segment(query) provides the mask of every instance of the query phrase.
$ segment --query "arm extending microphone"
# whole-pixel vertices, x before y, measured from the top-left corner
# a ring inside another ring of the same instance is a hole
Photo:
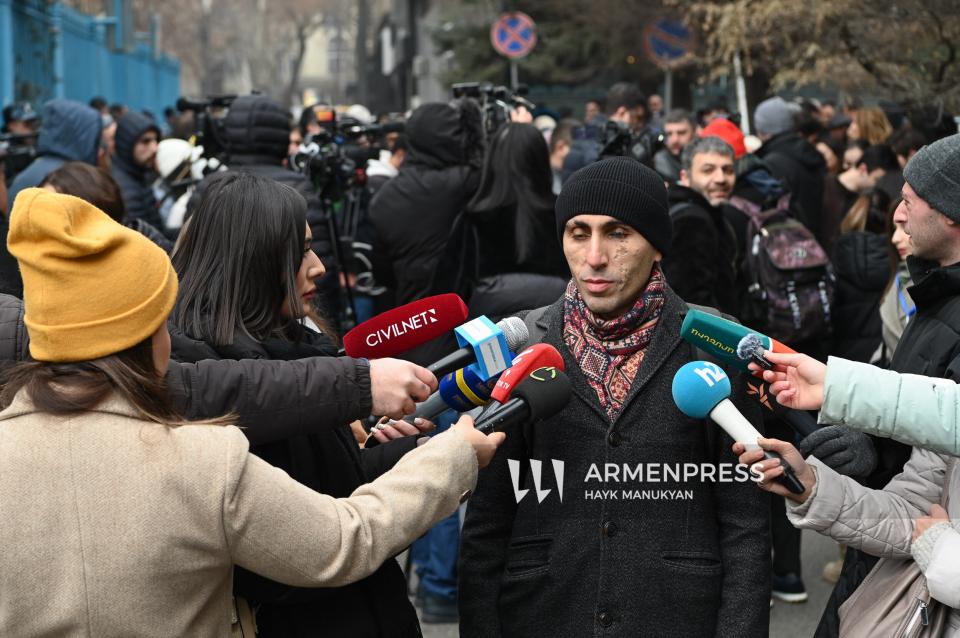
[[[760,434],[729,399],[731,388],[729,379],[723,370],[715,364],[704,361],[695,361],[686,364],[678,370],[673,379],[672,394],[677,407],[686,415],[692,418],[701,419],[708,417],[718,425],[736,442],[756,446]],[[799,494],[804,493],[804,488],[789,465],[776,452],[764,451],[765,458],[779,460],[784,470],[784,474],[776,479],[792,493]]]
[[[365,321],[345,334],[343,338],[344,351],[350,357],[374,359],[395,356],[421,345],[454,329],[465,321],[468,315],[467,306],[457,294],[447,293],[426,298],[403,305]]]

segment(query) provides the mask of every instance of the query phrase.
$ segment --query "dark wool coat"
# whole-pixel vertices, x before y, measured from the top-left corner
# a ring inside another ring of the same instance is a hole
[[[535,324],[545,332],[542,339],[562,352],[573,391],[570,402],[558,415],[528,427],[511,430],[491,464],[480,473],[477,489],[469,502],[460,555],[460,630],[462,638],[623,636],[678,637],[750,637],[767,635],[770,591],[769,496],[750,482],[711,483],[694,478],[686,482],[600,482],[588,479],[590,464],[623,468],[624,464],[738,463],[731,450],[732,440],[711,422],[687,418],[675,406],[670,389],[675,372],[685,363],[697,359],[696,350],[681,339],[678,331],[688,307],[668,288],[662,315],[622,413],[612,424],[562,339],[563,299],[551,306]],[[592,490],[689,491],[689,498],[636,500],[587,498]],[[745,398],[743,381],[734,378],[734,403],[759,427],[759,407]],[[517,505],[509,461],[519,461],[520,488],[530,490]],[[542,462],[540,488],[552,490],[539,502],[530,460]],[[561,502],[553,460],[563,461],[564,483]]]
[[[908,256],[908,265],[915,284],[907,289],[918,310],[910,320],[893,355],[889,368],[897,372],[946,378],[960,383],[960,264],[943,267]],[[839,633],[838,609],[856,589],[877,562],[877,558],[848,547],[840,577],[834,589],[815,634],[817,638],[836,637]],[[912,447],[889,439],[873,438],[878,458],[878,468],[861,483],[875,489],[881,489],[895,476],[900,473],[911,454]]]
[[[756,153],[761,158],[765,161],[774,176],[786,182],[798,208],[798,218],[818,239],[823,237],[822,229],[823,186],[825,171],[825,160],[817,149],[795,132],[778,134],[766,141]]]
[[[833,262],[837,278],[837,293],[833,308],[834,339],[830,355],[867,363],[880,344],[882,336],[879,308],[881,300],[890,281],[892,271],[891,246],[887,235],[862,231],[845,233],[839,236],[834,246]]]

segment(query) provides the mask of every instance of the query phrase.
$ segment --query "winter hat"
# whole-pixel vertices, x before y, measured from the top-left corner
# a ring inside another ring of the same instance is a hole
[[[92,360],[125,350],[146,340],[163,325],[174,305],[178,287],[177,276],[165,252],[140,233],[122,226],[97,208],[81,199],[36,188],[21,190],[10,216],[8,250],[18,260],[23,280],[24,319],[30,339],[30,354],[38,361],[61,362]]]
[[[795,126],[795,115],[800,111],[800,107],[787,101],[780,97],[774,97],[761,102],[757,107],[754,114],[754,124],[758,134],[763,135],[775,135],[793,130]]]
[[[932,207],[953,221],[960,223],[960,134],[954,134],[922,147],[908,162],[903,171],[903,176],[917,194]]]
[[[747,152],[744,141],[744,135],[740,129],[732,122],[724,118],[715,118],[708,126],[702,129],[699,133],[700,137],[708,137],[713,136],[718,137],[731,146],[735,154],[735,159],[738,159]]]
[[[563,185],[555,206],[557,229],[561,242],[566,223],[573,217],[583,214],[607,215],[620,220],[638,231],[658,250],[665,255],[669,250],[672,238],[672,223],[670,219],[667,192],[663,179],[654,171],[634,159],[626,157],[614,157],[593,163],[573,173]]]

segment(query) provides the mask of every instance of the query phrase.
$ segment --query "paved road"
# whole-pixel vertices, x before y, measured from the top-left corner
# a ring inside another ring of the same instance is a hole
[[[839,557],[837,546],[834,542],[810,531],[803,531],[803,576],[810,600],[802,604],[790,604],[777,601],[771,611],[770,638],[811,638],[833,586],[823,580],[821,574],[824,563]],[[423,627],[424,638],[459,638],[458,627],[453,624],[425,625]]]

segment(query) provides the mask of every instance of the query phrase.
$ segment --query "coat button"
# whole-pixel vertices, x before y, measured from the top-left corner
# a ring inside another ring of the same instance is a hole
[[[598,620],[599,624],[603,627],[610,627],[613,623],[613,617],[609,612],[603,611],[598,614]]]
[[[621,444],[622,440],[621,434],[617,431],[613,431],[608,434],[607,441],[608,439],[608,444],[612,447],[617,447]]]
[[[618,528],[615,522],[611,521],[606,521],[602,526],[602,534],[606,537],[612,537],[616,535],[618,531]]]

